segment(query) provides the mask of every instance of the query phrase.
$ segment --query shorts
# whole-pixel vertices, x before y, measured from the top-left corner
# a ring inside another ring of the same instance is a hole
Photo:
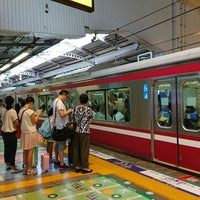
[[[66,141],[56,141],[55,144],[55,148],[54,146],[55,151],[62,152],[65,150],[66,146]]]

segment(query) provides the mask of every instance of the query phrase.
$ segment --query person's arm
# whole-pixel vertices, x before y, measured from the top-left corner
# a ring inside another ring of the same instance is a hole
[[[69,109],[65,111],[62,109],[61,109],[58,111],[61,118],[63,118],[68,115],[72,112],[72,109],[70,107]]]
[[[20,124],[18,119],[17,118],[14,122],[15,125],[17,129],[20,127]]]
[[[89,120],[89,124],[93,122],[93,118],[90,118]]]
[[[31,119],[32,124],[35,125],[37,123],[38,119],[42,112],[42,110],[40,109],[36,111],[36,116],[33,112],[30,117]]]

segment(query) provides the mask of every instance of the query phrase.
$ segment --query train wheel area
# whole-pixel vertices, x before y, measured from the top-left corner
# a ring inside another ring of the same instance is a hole
[[[38,175],[34,176],[26,176],[21,173],[13,174],[7,169],[6,171],[3,156],[3,143],[0,139],[0,198],[5,200],[22,199],[75,199],[80,200],[94,199],[98,200],[113,199],[121,199],[125,200],[136,199],[157,199],[161,200],[170,199],[199,199],[200,195],[200,179],[191,175],[186,174],[138,159],[96,146],[91,145],[90,156],[90,165],[94,172],[88,174],[76,173],[72,167],[61,173],[58,169],[54,167],[53,163],[50,164],[50,170],[46,172],[42,171],[40,165],[40,157],[46,150],[45,144],[40,145],[38,149],[38,159],[36,155]],[[18,148],[16,159],[17,166],[22,166],[22,151]],[[67,152],[66,150],[65,162],[67,163]]]

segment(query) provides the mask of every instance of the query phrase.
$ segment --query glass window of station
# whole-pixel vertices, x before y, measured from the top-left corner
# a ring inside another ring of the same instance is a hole
[[[130,89],[128,88],[115,88],[113,89],[103,90],[89,91],[87,92],[89,97],[89,106],[92,108],[93,112],[94,119],[98,120],[119,121],[126,121],[126,122],[130,121]]]

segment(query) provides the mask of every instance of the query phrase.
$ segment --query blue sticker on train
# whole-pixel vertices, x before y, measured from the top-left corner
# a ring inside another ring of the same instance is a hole
[[[143,87],[143,95],[145,100],[149,99],[148,98],[148,91],[149,85],[148,84],[144,84]]]

